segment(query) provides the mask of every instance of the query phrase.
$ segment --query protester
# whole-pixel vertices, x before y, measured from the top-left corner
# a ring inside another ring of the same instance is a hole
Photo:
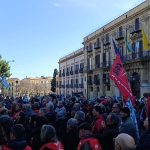
[[[115,140],[115,150],[129,150],[133,148],[135,144],[135,142],[132,136],[129,135],[125,133],[123,133],[119,134],[114,140]]]
[[[101,146],[98,141],[98,139],[97,139],[92,136],[92,132],[91,129],[92,129],[89,123],[82,123],[79,127],[79,138],[81,139],[78,145],[78,146],[77,150],[102,150],[101,147]]]
[[[50,125],[43,125],[41,129],[41,133],[40,138],[41,136],[42,148],[41,146],[40,150],[46,150],[44,149],[49,150],[63,150],[63,146],[62,145],[57,139],[56,135],[56,131],[54,127]]]

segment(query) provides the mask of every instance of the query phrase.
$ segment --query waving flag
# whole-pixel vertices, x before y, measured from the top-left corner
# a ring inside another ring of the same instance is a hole
[[[146,34],[143,28],[142,30],[142,35],[143,45],[143,49],[146,50],[150,50],[150,43]]]
[[[129,53],[132,52],[132,47],[130,41],[130,36],[128,31],[127,30],[126,28],[126,47]]]
[[[136,117],[134,108],[133,107],[130,99],[129,98],[125,105],[130,109],[130,117],[132,120],[136,129],[137,138],[138,138],[137,140],[139,140],[139,135],[139,130]]]
[[[7,89],[9,89],[10,86],[7,80],[6,81],[6,77],[1,77],[0,80],[1,84]]]
[[[116,45],[114,39],[112,39],[113,44],[116,55],[119,54],[120,56],[120,51],[118,47]]]
[[[126,103],[128,100],[128,98],[130,98],[132,102],[133,105],[135,105],[135,100],[130,87],[128,83],[128,79],[125,72],[123,65],[120,58],[119,54],[117,54],[116,58],[113,65],[112,66],[111,71],[110,69],[110,73],[109,75],[111,80],[113,80],[115,84],[116,84],[122,95]]]

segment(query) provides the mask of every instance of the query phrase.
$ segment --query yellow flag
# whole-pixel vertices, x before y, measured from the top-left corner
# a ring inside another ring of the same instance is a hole
[[[142,30],[142,34],[143,46],[143,50],[150,50],[150,41],[149,43],[148,38],[143,28]]]

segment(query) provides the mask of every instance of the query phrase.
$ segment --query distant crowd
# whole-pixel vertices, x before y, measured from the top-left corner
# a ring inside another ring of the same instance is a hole
[[[63,98],[58,95],[50,94],[52,95],[30,97],[30,99],[26,97],[20,97],[10,98],[9,96],[5,97],[2,95],[0,95],[0,150],[150,150],[150,94],[144,94],[142,98],[136,99],[136,103],[134,109],[136,115],[138,131],[134,122],[131,117],[131,110],[125,105],[121,99],[120,100],[110,97],[103,96],[95,99],[96,100],[87,100],[82,97],[75,97]]]

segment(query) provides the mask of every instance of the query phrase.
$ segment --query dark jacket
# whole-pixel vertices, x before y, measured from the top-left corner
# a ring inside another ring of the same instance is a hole
[[[14,140],[13,140],[8,143],[8,147],[14,150],[24,150],[26,148],[27,144],[26,140],[22,138]]]
[[[114,143],[113,139],[116,138],[119,133],[118,129],[113,127],[108,127],[105,129],[104,130],[103,134],[100,134],[99,140],[102,147],[102,150],[114,150]]]
[[[133,137],[136,142],[138,138],[137,139],[136,129],[134,124],[130,117],[126,117],[128,118],[123,119],[120,127],[119,130],[120,133],[124,133],[128,134]]]
[[[79,136],[78,131],[79,133],[78,129],[74,128],[76,129],[71,129],[70,131],[65,134],[64,141],[64,149],[67,150],[76,150],[77,148],[77,146],[79,142]]]
[[[136,150],[149,150],[150,148],[150,131],[146,132],[143,136],[141,136],[139,143],[136,147]]]

